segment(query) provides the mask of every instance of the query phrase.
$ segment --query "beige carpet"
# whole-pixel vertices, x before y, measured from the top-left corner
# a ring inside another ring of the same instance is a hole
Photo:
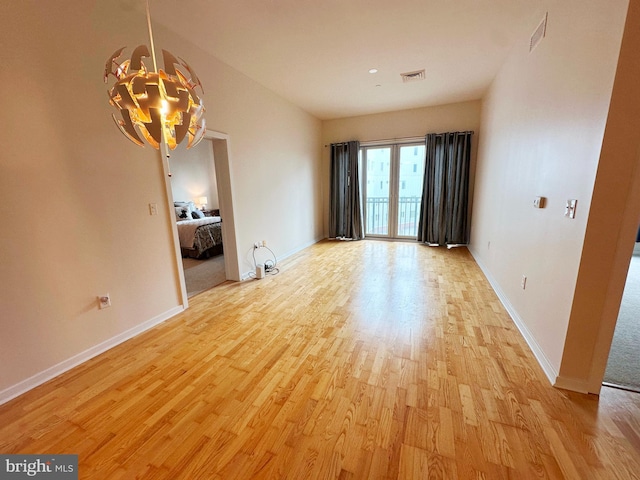
[[[640,256],[634,255],[631,260],[618,317],[605,375],[603,380],[605,384],[614,385],[635,391],[640,392],[640,354],[638,346],[640,345]]]
[[[224,255],[220,255],[204,260],[200,260],[189,258],[183,258],[183,264],[188,298],[193,296],[226,281],[224,261]]]

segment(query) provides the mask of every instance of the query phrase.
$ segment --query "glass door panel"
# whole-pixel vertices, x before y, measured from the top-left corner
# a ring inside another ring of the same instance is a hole
[[[389,236],[389,212],[390,190],[391,158],[391,147],[384,147],[382,148],[367,148],[364,150],[366,167],[366,186],[365,190],[366,204],[365,222],[366,226],[365,234],[376,236]]]
[[[417,237],[418,222],[422,192],[425,155],[425,145],[401,145],[398,149],[398,181],[397,186],[398,190],[396,211],[397,225],[395,237]]]
[[[413,143],[409,144],[392,144],[381,146],[363,147],[360,152],[361,178],[361,189],[364,199],[365,235],[370,236],[377,236],[393,238],[416,238],[422,191],[425,148],[424,143]]]

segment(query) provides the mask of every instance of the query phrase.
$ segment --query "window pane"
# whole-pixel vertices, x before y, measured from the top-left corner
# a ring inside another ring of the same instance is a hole
[[[400,146],[399,173],[399,181],[401,185],[397,208],[397,236],[417,237],[418,220],[422,191],[424,164],[425,146]]]
[[[389,215],[389,179],[391,163],[391,150],[388,146],[384,148],[367,149],[367,180],[372,179],[371,186],[366,193],[366,234],[377,235],[388,235]]]

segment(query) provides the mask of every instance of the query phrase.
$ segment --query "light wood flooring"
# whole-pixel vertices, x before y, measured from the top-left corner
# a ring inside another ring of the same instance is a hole
[[[283,262],[280,274],[236,284],[228,282],[191,299],[188,311],[0,407],[0,453],[78,453],[80,479],[426,479],[640,479],[640,395],[604,388],[600,398],[553,389],[466,248],[443,250],[410,243],[324,241]]]

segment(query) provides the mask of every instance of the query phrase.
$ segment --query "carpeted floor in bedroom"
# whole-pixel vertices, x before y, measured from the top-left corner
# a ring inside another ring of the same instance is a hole
[[[634,254],[631,260],[617,322],[606,371],[603,381],[607,384],[615,385],[640,392],[640,256]]]
[[[208,259],[200,260],[189,258],[183,258],[183,263],[188,297],[191,297],[226,281],[225,267],[224,262],[224,255],[219,255]]]

